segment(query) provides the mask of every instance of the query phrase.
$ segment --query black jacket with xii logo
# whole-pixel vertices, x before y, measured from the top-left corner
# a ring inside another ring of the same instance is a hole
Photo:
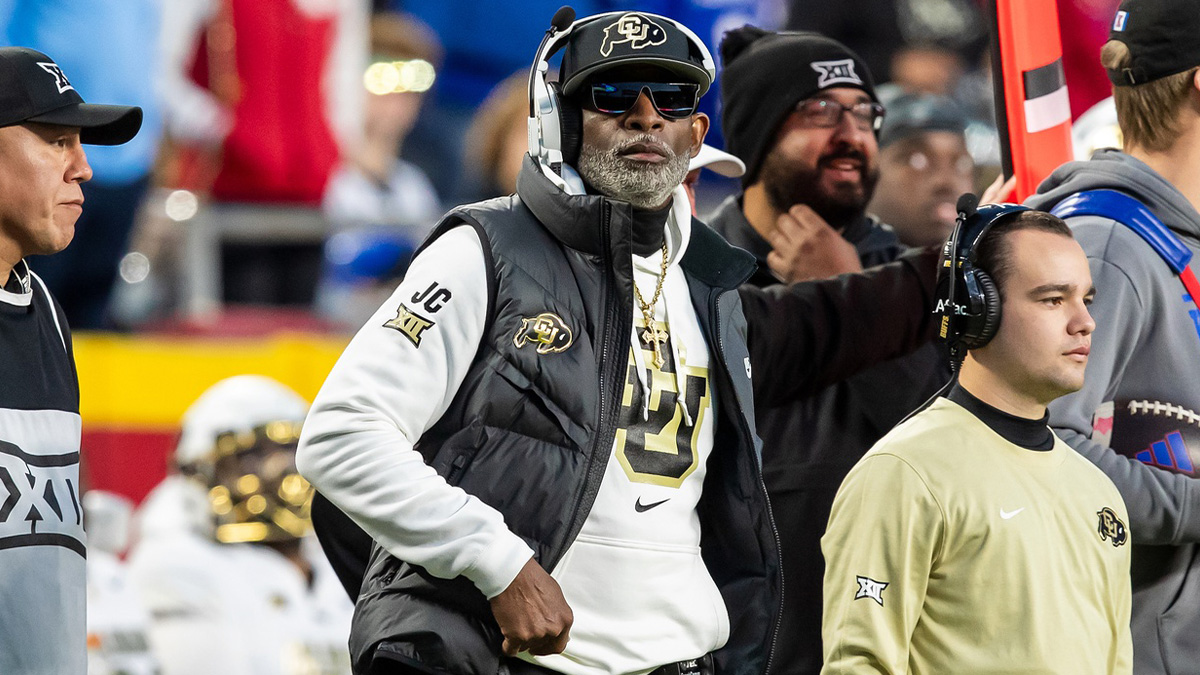
[[[414,447],[439,474],[502,513],[509,528],[528,543],[542,567],[552,570],[586,521],[612,449],[628,365],[629,337],[632,327],[631,206],[602,196],[568,196],[552,185],[527,158],[518,182],[518,195],[462,207],[448,214],[429,241],[460,225],[471,225],[480,236],[490,274],[487,328],[474,360],[449,409]],[[770,374],[781,392],[807,391],[876,361],[913,349],[928,337],[933,325],[923,309],[932,292],[935,257],[900,263],[870,275],[761,292],[750,300],[755,314],[748,327],[737,289],[754,270],[754,259],[693,220],[690,244],[680,263],[710,352],[716,414],[714,450],[699,506],[703,561],[725,600],[730,622],[730,640],[715,655],[718,673],[762,674],[773,653],[781,594],[777,541],[762,481],[758,445],[755,435],[747,337],[758,337],[754,359],[778,365]],[[357,669],[365,673],[373,659],[386,658],[451,673],[497,673],[501,638],[484,595],[466,578],[440,579],[375,547],[361,587],[350,647]],[[571,347],[551,360],[519,342],[551,344],[537,337],[556,326],[531,326],[547,311],[572,329]],[[894,317],[898,306],[912,311],[887,326],[896,337],[892,345],[854,352],[852,336]],[[871,298],[863,312],[850,316],[838,309],[851,295]],[[331,558],[353,561],[357,554],[335,549]],[[322,541],[331,546],[327,524]]]

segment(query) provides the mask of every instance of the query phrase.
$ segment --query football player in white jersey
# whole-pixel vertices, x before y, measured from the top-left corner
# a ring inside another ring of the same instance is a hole
[[[150,643],[166,675],[342,675],[350,671],[347,643],[352,607],[309,530],[308,507],[311,489],[295,471],[294,454],[300,426],[308,404],[290,389],[267,377],[244,375],[223,380],[206,391],[185,413],[181,437],[173,458],[177,472],[167,477],[149,496],[139,512],[140,540],[131,556],[131,573],[151,613]]]

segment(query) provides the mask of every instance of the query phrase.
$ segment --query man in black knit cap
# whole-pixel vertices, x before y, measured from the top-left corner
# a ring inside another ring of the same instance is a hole
[[[729,151],[746,162],[742,194],[727,199],[707,221],[730,242],[755,254],[760,270],[748,283],[754,286],[830,276],[896,260],[904,249],[892,230],[865,213],[878,177],[877,134],[884,113],[865,63],[844,45],[815,33],[774,33],[748,26],[727,33],[720,49],[725,68],[721,77],[722,126]],[[821,667],[821,593],[824,568],[819,544],[836,490],[849,470],[871,445],[949,379],[948,364],[932,343],[905,357],[884,363],[806,397],[780,401],[764,389],[771,378],[755,379],[757,428],[763,441],[764,475],[780,534],[786,590],[780,633],[790,637],[778,646],[773,673],[817,673]],[[764,373],[771,364],[753,363]]]

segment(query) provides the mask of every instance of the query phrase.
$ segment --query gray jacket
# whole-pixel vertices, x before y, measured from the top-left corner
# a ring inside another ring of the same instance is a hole
[[[1178,462],[1191,470],[1157,468],[1134,458],[1152,442],[1145,438],[1122,441],[1145,429],[1157,439],[1189,422],[1147,419],[1137,420],[1128,411],[1130,402],[1155,401],[1200,412],[1200,324],[1194,318],[1196,307],[1166,263],[1131,229],[1110,219],[1080,216],[1067,221],[1087,255],[1097,293],[1091,312],[1097,323],[1083,389],[1050,405],[1050,424],[1064,440],[1102,469],[1113,480],[1127,504],[1133,541],[1133,626],[1136,673],[1200,673],[1200,489],[1200,461]],[[1200,215],[1179,191],[1144,163],[1115,149],[1096,152],[1090,161],[1069,163],[1056,170],[1026,203],[1046,211],[1070,195],[1087,190],[1106,188],[1124,192],[1148,206],[1194,253],[1200,252]],[[1116,413],[1109,431],[1106,412],[1096,416],[1099,407],[1113,401]],[[1116,451],[1100,440],[1109,435]],[[1193,456],[1200,460],[1200,446]]]

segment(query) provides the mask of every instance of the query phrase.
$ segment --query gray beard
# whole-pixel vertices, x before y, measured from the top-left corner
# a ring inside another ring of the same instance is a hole
[[[602,151],[585,143],[581,148],[577,170],[580,175],[592,188],[605,195],[628,202],[637,209],[655,209],[667,202],[675,188],[681,185],[687,173],[690,157],[687,153],[670,155],[666,162],[657,165],[635,162],[621,156],[618,149]],[[629,144],[643,141],[646,139],[632,139]]]

